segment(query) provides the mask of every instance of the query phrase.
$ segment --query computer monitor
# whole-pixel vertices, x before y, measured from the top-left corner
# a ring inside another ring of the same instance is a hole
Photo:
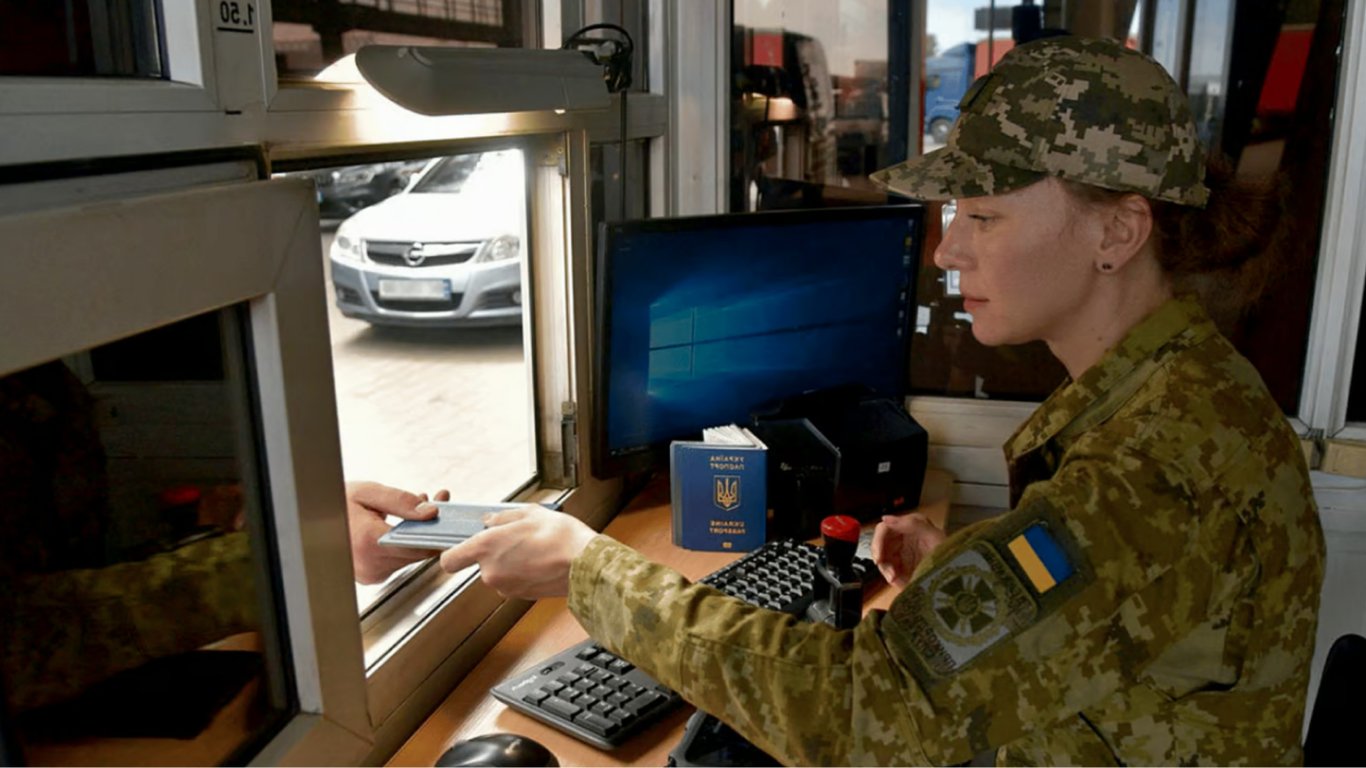
[[[919,204],[736,214],[604,223],[598,242],[595,304],[598,342],[595,352],[594,473],[602,478],[661,466],[670,440],[696,437],[706,426],[748,422],[753,411],[805,391],[860,384],[884,397],[900,398],[906,392],[907,352],[925,213]]]

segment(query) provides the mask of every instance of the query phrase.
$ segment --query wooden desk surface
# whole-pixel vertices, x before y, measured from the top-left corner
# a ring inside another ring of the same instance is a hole
[[[448,696],[388,762],[388,766],[431,766],[453,742],[496,731],[522,734],[548,747],[563,766],[643,765],[665,766],[669,751],[679,742],[685,722],[694,709],[685,704],[613,752],[604,752],[509,708],[492,698],[487,692],[506,678],[584,639],[586,634],[560,599],[539,600]],[[610,523],[604,532],[656,561],[671,566],[692,579],[699,579],[737,558],[736,554],[687,551],[673,546],[670,539],[668,484],[653,483]],[[943,529],[947,518],[952,481],[948,474],[931,469],[926,476],[920,509]],[[871,598],[864,608],[885,608],[895,595],[886,587]]]

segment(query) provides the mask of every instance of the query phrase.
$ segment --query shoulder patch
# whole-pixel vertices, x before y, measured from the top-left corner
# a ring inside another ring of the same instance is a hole
[[[923,684],[932,685],[963,670],[975,659],[1005,639],[1031,627],[1052,612],[1091,580],[1079,548],[1054,514],[1033,514],[1021,525],[1017,522],[988,527],[963,549],[937,565],[907,586],[891,607],[887,629],[888,641],[912,667]]]
[[[938,676],[949,676],[1010,634],[1029,625],[1037,613],[1037,606],[994,547],[985,542],[977,542],[907,588],[910,592],[909,639],[921,663]]]

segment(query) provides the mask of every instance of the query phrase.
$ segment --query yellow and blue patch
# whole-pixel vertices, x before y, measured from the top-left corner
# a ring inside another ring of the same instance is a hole
[[[1027,578],[1036,593],[1042,595],[1071,577],[1075,570],[1066,554],[1044,525],[1035,522],[1008,543],[1008,549]]]
[[[885,625],[888,641],[899,659],[907,663],[918,681],[929,690],[949,680],[994,648],[1043,620],[1076,597],[1096,578],[1084,548],[1079,546],[1060,516],[1047,502],[1037,500],[1027,509],[1020,509],[1007,524],[983,528],[939,562],[916,576],[890,607]]]

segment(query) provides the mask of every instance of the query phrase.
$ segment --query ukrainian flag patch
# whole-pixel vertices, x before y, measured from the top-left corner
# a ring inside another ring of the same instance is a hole
[[[996,525],[984,527],[943,555],[944,559],[917,575],[891,605],[884,625],[889,645],[927,690],[948,682],[994,648],[1011,642],[1011,638],[1038,624],[1071,601],[1096,578],[1085,548],[1079,547],[1070,530],[1047,500],[1036,499]]]
[[[1066,554],[1045,526],[1035,522],[1008,543],[1008,549],[1036,593],[1042,595],[1068,579],[1076,571]]]

